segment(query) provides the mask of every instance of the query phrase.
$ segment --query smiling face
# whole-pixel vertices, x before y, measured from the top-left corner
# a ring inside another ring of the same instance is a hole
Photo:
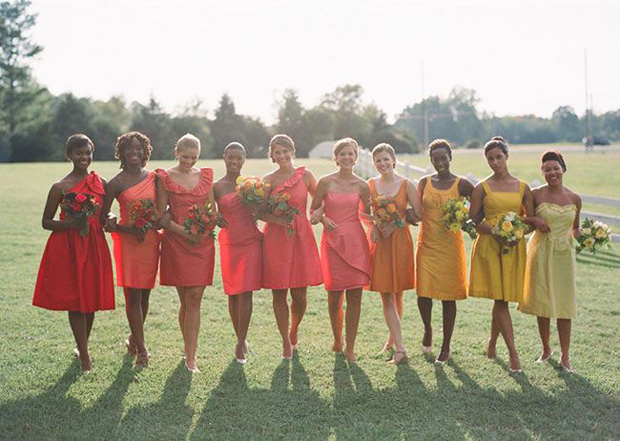
[[[240,173],[242,168],[245,161],[245,155],[241,149],[228,149],[224,155],[224,159],[227,172]]]
[[[389,175],[393,173],[396,164],[395,159],[391,156],[389,152],[385,151],[382,151],[375,154],[373,158],[374,164],[377,170],[382,175]]]
[[[191,170],[196,163],[199,158],[200,150],[196,147],[185,146],[180,148],[175,149],[175,155],[178,161],[179,167],[187,170]]]
[[[134,137],[130,141],[125,148],[124,155],[125,163],[129,166],[135,166],[142,167],[144,157],[144,153],[143,148],[139,140]]]
[[[490,149],[485,155],[489,166],[495,173],[499,173],[506,170],[506,166],[508,155],[502,151],[502,149],[498,147]]]
[[[440,174],[449,173],[450,171],[450,164],[451,160],[449,152],[444,148],[435,148],[430,154],[431,162],[436,171]]]
[[[272,161],[279,165],[281,167],[291,165],[293,157],[293,153],[290,149],[285,146],[279,144],[275,144],[271,150],[271,157]]]
[[[90,165],[92,161],[93,151],[92,146],[89,144],[83,146],[74,148],[71,151],[67,156],[67,157],[73,164],[76,169],[86,170]]]
[[[544,177],[549,186],[558,186],[562,184],[562,182],[564,171],[559,161],[553,160],[548,160],[543,163],[541,169]]]
[[[350,144],[343,147],[336,153],[335,157],[335,161],[338,166],[343,169],[352,169],[355,165],[357,158],[357,153],[353,145]]]

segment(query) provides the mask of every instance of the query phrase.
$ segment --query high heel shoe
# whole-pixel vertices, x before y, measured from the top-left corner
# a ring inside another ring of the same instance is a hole
[[[148,366],[149,358],[149,354],[138,353],[137,356],[136,361],[134,365],[134,368],[139,369],[145,368]]]
[[[406,352],[407,351],[396,351],[392,360],[388,362],[388,363],[396,365],[405,364],[409,363],[408,362],[408,356]]]
[[[186,360],[185,365],[186,369],[191,373],[200,373],[200,371],[196,365],[194,368],[190,368],[187,363],[187,361]]]
[[[536,363],[545,363],[550,359],[553,354],[553,350],[552,349],[546,357],[543,357],[543,353],[536,361]]]
[[[451,357],[451,352],[449,351],[446,359],[444,360],[440,360],[439,357],[441,357],[441,352],[439,356],[435,361],[435,364],[442,365],[448,363]]]
[[[423,353],[427,354],[431,352],[432,352],[432,345],[427,346],[423,345],[421,345],[421,349]]]
[[[569,364],[568,366],[564,364],[562,360],[560,361],[560,365],[563,371],[567,373],[572,373],[576,372],[574,370],[570,365],[570,361],[569,359]]]

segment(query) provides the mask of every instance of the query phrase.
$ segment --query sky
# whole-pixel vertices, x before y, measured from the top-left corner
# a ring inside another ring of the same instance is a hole
[[[102,100],[121,94],[129,101],[146,102],[153,95],[168,112],[179,112],[187,103],[198,100],[212,113],[223,93],[231,94],[238,112],[273,123],[277,115],[277,102],[288,87],[297,90],[304,106],[317,105],[323,95],[346,83],[363,85],[365,102],[373,102],[385,111],[390,121],[406,107],[429,95],[448,96],[454,85],[475,89],[480,99],[478,109],[500,116],[531,113],[548,118],[559,105],[570,105],[581,115],[586,106],[584,55],[587,50],[589,92],[595,112],[620,109],[620,1],[614,0],[448,0],[444,1],[388,0],[296,0],[193,0],[34,0],[30,11],[38,13],[38,22],[31,35],[45,49],[33,64],[33,75],[55,95],[67,92]]]

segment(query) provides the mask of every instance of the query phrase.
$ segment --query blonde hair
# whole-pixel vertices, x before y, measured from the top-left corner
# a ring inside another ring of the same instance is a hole
[[[372,153],[373,160],[379,153],[386,152],[391,156],[394,161],[394,168],[396,165],[396,156],[394,148],[389,144],[387,143],[380,143],[373,148]]]
[[[284,147],[292,153],[295,154],[295,146],[294,142],[291,137],[285,134],[275,134],[271,139],[269,143],[269,149],[268,156],[271,158],[272,162],[276,162],[273,160],[272,153],[276,145]]]
[[[188,148],[197,148],[200,153],[201,145],[200,141],[197,137],[190,133],[187,133],[181,137],[176,143],[174,148],[176,152],[181,149]]]
[[[350,137],[345,137],[335,142],[333,149],[333,158],[335,161],[337,156],[346,146],[352,146],[354,150],[357,159],[358,156],[358,151],[359,147],[357,141]]]

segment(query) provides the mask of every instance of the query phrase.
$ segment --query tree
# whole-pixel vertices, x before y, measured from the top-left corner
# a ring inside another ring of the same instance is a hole
[[[583,135],[582,126],[577,115],[571,106],[560,106],[552,113],[552,124],[557,136],[558,140],[570,142],[579,142]]]
[[[27,63],[44,49],[32,41],[29,32],[36,23],[36,14],[27,13],[31,2],[27,0],[16,0],[12,2],[6,1],[0,3],[0,117],[3,131],[7,134],[9,141],[17,133],[19,126],[23,121],[27,106],[35,99],[41,89],[33,83],[31,77],[31,68]]]
[[[211,122],[210,127],[214,142],[214,153],[215,157],[221,157],[223,150],[227,144],[234,141],[239,142],[245,145],[246,140],[242,130],[243,120],[236,112],[234,103],[229,95],[225,92],[220,99],[218,107],[215,112],[215,119]]]
[[[131,130],[135,130],[145,134],[150,138],[153,148],[152,159],[167,159],[173,157],[173,149],[174,141],[171,140],[170,129],[170,117],[163,110],[155,98],[151,96],[149,102],[146,106],[136,102],[132,104],[132,115]]]

